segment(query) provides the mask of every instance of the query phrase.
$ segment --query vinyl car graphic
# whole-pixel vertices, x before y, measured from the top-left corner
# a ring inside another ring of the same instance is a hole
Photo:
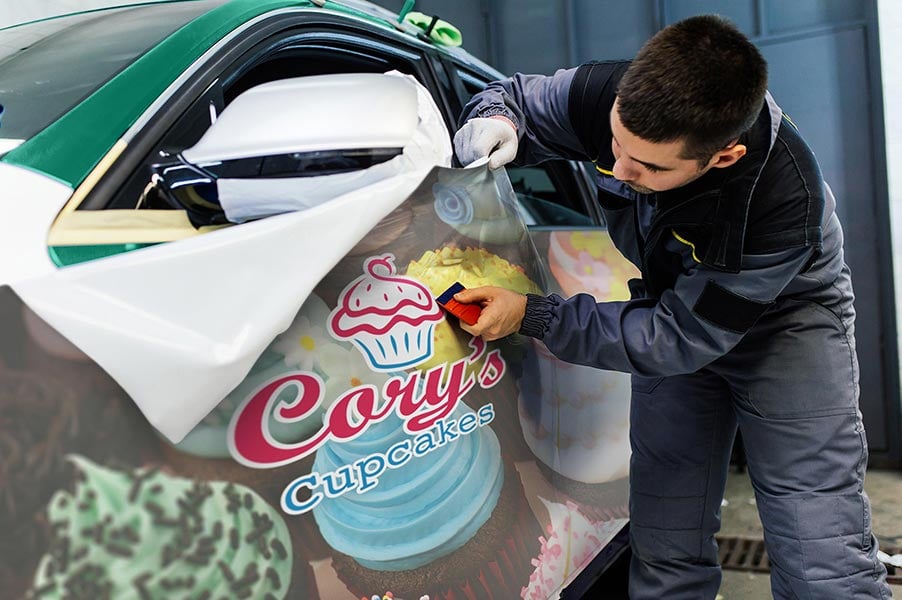
[[[156,598],[166,597],[355,598],[392,591],[396,597],[553,597],[606,547],[623,547],[628,449],[625,376],[561,364],[536,343],[516,338],[487,345],[467,335],[429,299],[458,281],[468,287],[490,283],[530,292],[594,293],[599,300],[622,299],[635,270],[615,251],[601,225],[583,166],[563,161],[501,171],[451,168],[450,130],[468,96],[500,74],[458,48],[439,47],[388,11],[360,1],[186,0],[85,12],[0,30],[0,202],[6,216],[0,220],[0,529],[0,596]],[[409,331],[383,326],[342,302],[360,299],[390,325],[416,295],[420,313]],[[380,274],[386,286],[377,299],[354,293],[356,283]]]

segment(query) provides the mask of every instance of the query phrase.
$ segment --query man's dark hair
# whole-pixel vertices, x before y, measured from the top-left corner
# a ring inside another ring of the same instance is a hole
[[[658,143],[684,140],[683,158],[698,160],[702,165],[752,125],[761,110],[767,86],[767,65],[757,48],[729,21],[719,16],[705,15],[688,18],[662,29],[643,46],[620,81],[617,92],[619,117],[625,128],[633,134],[645,140]]]

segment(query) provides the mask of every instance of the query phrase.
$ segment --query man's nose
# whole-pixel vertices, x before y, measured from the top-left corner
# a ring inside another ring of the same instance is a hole
[[[630,165],[628,160],[621,156],[621,157],[616,160],[612,169],[612,172],[615,178],[622,181],[634,181],[639,172],[631,165]]]

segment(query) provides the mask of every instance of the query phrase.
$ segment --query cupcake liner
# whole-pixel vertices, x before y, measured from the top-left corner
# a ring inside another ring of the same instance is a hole
[[[313,568],[310,562],[299,554],[299,550],[293,537],[292,542],[294,550],[294,564],[292,574],[292,579],[288,591],[287,598],[309,600],[320,600],[321,596],[317,587],[316,580]]]

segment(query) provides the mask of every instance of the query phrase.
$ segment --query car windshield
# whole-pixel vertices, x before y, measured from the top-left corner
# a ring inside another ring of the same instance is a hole
[[[25,24],[0,30],[0,104],[4,107],[0,119],[0,155],[36,134],[92,93],[151,48],[186,23],[220,3],[215,1],[183,2],[127,7],[82,13]]]

